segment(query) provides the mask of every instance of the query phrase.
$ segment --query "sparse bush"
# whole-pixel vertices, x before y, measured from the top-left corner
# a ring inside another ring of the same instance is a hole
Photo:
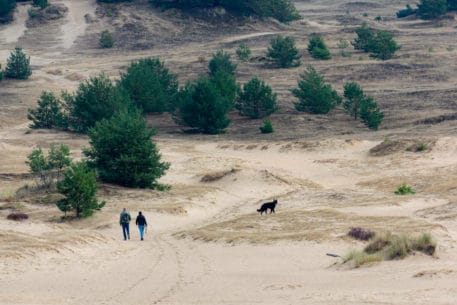
[[[43,91],[40,98],[37,102],[39,108],[33,109],[29,109],[28,112],[27,118],[33,122],[28,126],[31,128],[46,128],[44,129],[59,128],[66,129],[68,126],[68,119],[64,113],[63,106],[62,102],[51,92]]]
[[[421,143],[417,145],[415,151],[417,152],[421,152],[426,150],[427,149],[427,145],[425,143]]]
[[[356,239],[365,241],[371,239],[375,236],[375,232],[370,231],[359,227],[354,227],[349,230],[348,235]]]
[[[18,79],[27,79],[31,76],[32,72],[30,66],[30,57],[28,57],[23,53],[22,49],[17,47],[15,50],[10,53],[10,57],[7,59],[7,63],[5,71],[5,77],[9,78]]]
[[[262,133],[264,134],[273,133],[274,131],[272,124],[270,119],[265,119],[263,123],[265,124],[259,128],[261,132]]]
[[[282,68],[295,67],[299,66],[301,63],[299,59],[300,58],[298,50],[295,46],[295,42],[294,38],[290,37],[277,36],[271,40],[270,45],[267,51],[266,56],[272,60],[277,66]]]
[[[7,218],[8,220],[19,221],[27,220],[30,217],[25,213],[18,212],[14,212],[9,214],[8,213]]]
[[[419,4],[418,3],[417,15],[422,19],[434,19],[446,14],[448,7],[447,0],[421,0]]]
[[[403,18],[408,16],[413,15],[417,13],[417,9],[413,9],[409,4],[407,4],[405,9],[401,10],[399,10],[396,14],[397,18]]]
[[[95,127],[89,130],[90,148],[84,151],[84,155],[88,158],[89,165],[96,169],[101,180],[107,182],[129,187],[152,188],[159,186],[157,180],[164,175],[169,166],[167,162],[161,162],[161,156],[155,144],[151,141],[151,137],[155,132],[147,129],[146,121],[138,110],[124,110],[117,113],[108,119],[103,119],[96,123]]]
[[[174,112],[174,120],[178,123],[195,129],[201,132],[211,134],[221,133],[229,125],[230,121],[227,117],[227,113],[231,109],[232,104],[228,98],[221,95],[220,91],[214,83],[209,79],[202,77],[194,82],[190,83],[180,90],[177,100],[177,106]]]
[[[48,0],[33,0],[32,4],[35,6],[37,6],[41,8],[42,9],[46,8],[48,5]]]
[[[402,259],[406,257],[410,251],[409,242],[406,236],[394,236],[385,251],[386,258],[390,260],[397,259]]]
[[[63,95],[64,100],[69,113],[69,124],[70,128],[77,132],[85,133],[99,121],[105,118],[109,118],[118,111],[132,107],[131,102],[126,92],[122,88],[116,87],[106,75],[100,74],[99,76],[90,78],[90,79],[80,83],[76,93],[72,95],[68,94]]]
[[[366,22],[363,22],[360,27],[355,30],[357,36],[352,43],[352,44],[356,50],[362,50],[366,52],[369,52],[368,45],[375,33],[375,30],[368,26]]]
[[[250,59],[251,51],[249,47],[245,44],[243,43],[241,44],[240,44],[236,51],[236,54],[239,59],[244,61],[248,61]]]
[[[26,163],[29,167],[31,173],[35,175],[38,179],[39,183],[44,187],[49,188],[57,181],[59,181],[63,170],[71,164],[70,152],[68,146],[61,144],[59,145],[51,144],[50,149],[46,157],[41,148],[34,149],[30,155],[28,155]]]
[[[312,35],[309,41],[307,49],[313,58],[318,59],[327,60],[331,58],[331,55],[321,35],[314,34],[316,35]]]
[[[170,109],[178,91],[178,85],[177,76],[171,73],[159,59],[153,58],[145,58],[131,63],[126,73],[122,74],[119,84],[128,94],[132,102],[146,113],[151,113],[156,112],[161,113]]]
[[[60,193],[66,197],[59,200],[56,204],[59,209],[66,214],[70,211],[75,211],[76,218],[85,217],[92,215],[94,211],[102,208],[105,204],[105,202],[98,202],[96,196],[97,188],[97,184],[95,172],[87,166],[86,162],[78,162],[71,165],[64,173],[64,179],[57,183],[57,188]]]
[[[292,90],[293,95],[299,99],[299,101],[295,103],[295,107],[298,111],[302,111],[314,114],[326,114],[336,106],[341,103],[341,98],[337,93],[329,84],[325,84],[324,77],[318,74],[314,67],[308,65],[305,71],[300,76],[301,78],[298,82],[298,87]]]
[[[267,116],[276,111],[277,107],[276,99],[277,95],[271,91],[271,87],[267,85],[264,81],[257,78],[252,78],[251,80],[244,84],[242,89],[240,89],[238,95],[236,103],[236,109],[238,109],[240,115],[249,117],[255,119]]]
[[[429,255],[433,255],[435,253],[437,244],[430,234],[426,233],[425,233],[417,237],[412,239],[410,243],[413,250],[419,251]]]
[[[350,44],[349,41],[344,39],[340,39],[337,46],[340,50],[340,55],[343,57],[351,57],[352,55],[352,53],[345,50],[349,47]]]
[[[378,129],[380,124],[381,124],[384,117],[384,113],[380,110],[378,105],[371,96],[365,96],[361,102],[360,113],[360,117],[362,121],[369,129],[376,130]]]
[[[415,192],[412,188],[412,187],[407,185],[406,183],[402,183],[397,189],[394,193],[398,195],[404,195],[415,194]]]
[[[213,55],[208,65],[210,78],[211,77],[215,77],[219,72],[224,72],[234,76],[235,74],[237,65],[232,62],[230,58],[230,55],[222,50],[220,50],[214,54]]]
[[[114,45],[114,40],[112,35],[108,30],[104,30],[100,33],[99,44],[101,48],[112,48]]]
[[[381,22],[382,21],[382,17],[378,15],[379,16],[377,16],[373,19],[378,22]]]
[[[349,252],[343,259],[344,263],[351,261],[353,261],[355,269],[356,268],[358,268],[362,266],[362,265],[379,262],[383,260],[383,256],[377,253],[371,254],[365,253],[367,252],[352,250],[354,251]]]
[[[391,244],[393,238],[392,234],[388,232],[389,233],[377,234],[376,235],[376,236],[373,241],[372,241],[365,247],[364,251],[367,253],[371,254],[382,251],[385,247]]]

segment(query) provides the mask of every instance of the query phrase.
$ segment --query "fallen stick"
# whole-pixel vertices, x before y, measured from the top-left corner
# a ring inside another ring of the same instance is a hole
[[[336,254],[328,253],[326,253],[327,256],[336,257],[340,257],[341,259],[341,256]]]

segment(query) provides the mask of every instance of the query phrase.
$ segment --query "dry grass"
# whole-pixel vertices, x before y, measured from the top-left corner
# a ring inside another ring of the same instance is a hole
[[[393,154],[407,151],[412,152],[427,152],[431,151],[437,140],[433,139],[394,139],[396,140],[386,138],[384,141],[369,150],[370,155],[375,156],[385,156]]]
[[[239,171],[239,169],[233,168],[229,170],[227,170],[217,171],[209,173],[207,173],[199,180],[202,182],[207,183],[216,181],[221,179],[227,176],[235,173]]]
[[[209,241],[215,241],[222,240],[229,243],[245,242],[265,244],[281,240],[292,240],[296,241],[305,240],[321,241],[328,240],[337,240],[343,238],[348,238],[346,234],[350,227],[355,225],[362,226],[373,231],[382,231],[389,227],[395,226],[399,232],[410,234],[419,230],[430,230],[436,226],[420,220],[416,220],[406,217],[376,217],[372,216],[362,217],[353,214],[340,212],[328,209],[321,209],[308,211],[299,210],[289,211],[279,211],[275,214],[262,217],[257,214],[252,214],[242,215],[234,219],[212,224],[199,228],[188,231],[182,231],[175,234],[179,237],[189,237],[200,240]]]
[[[355,268],[361,267],[363,265],[377,263],[383,261],[383,256],[377,253],[373,254],[370,254],[363,251],[353,250],[352,249],[343,259],[343,263],[351,262],[353,263]]]

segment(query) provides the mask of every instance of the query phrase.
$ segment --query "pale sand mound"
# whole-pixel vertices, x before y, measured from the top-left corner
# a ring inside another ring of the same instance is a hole
[[[19,38],[23,35],[26,29],[26,21],[28,18],[28,10],[31,6],[22,4],[18,5],[14,14],[14,19],[12,23],[7,25],[0,25],[0,41],[3,40],[8,44],[17,42]]]

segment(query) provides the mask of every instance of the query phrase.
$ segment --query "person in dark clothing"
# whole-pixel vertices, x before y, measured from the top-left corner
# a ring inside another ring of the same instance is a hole
[[[124,208],[120,215],[120,219],[119,222],[122,227],[123,232],[124,240],[130,239],[129,224],[131,220],[131,216],[130,215],[127,211],[126,208]]]
[[[141,239],[142,240],[144,240],[144,235],[145,227],[147,227],[147,223],[146,219],[142,213],[141,211],[140,211],[136,219],[136,224],[138,227]]]

